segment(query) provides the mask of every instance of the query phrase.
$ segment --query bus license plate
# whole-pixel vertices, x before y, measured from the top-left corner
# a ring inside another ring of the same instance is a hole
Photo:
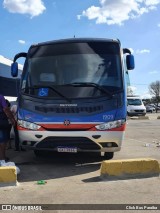
[[[57,151],[60,152],[66,152],[73,153],[77,153],[77,148],[75,147],[57,147]]]

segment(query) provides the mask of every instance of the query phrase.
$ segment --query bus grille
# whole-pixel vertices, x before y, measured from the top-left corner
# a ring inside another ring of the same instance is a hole
[[[35,110],[47,113],[48,112],[63,113],[79,113],[84,112],[91,113],[101,111],[103,110],[103,106],[102,105],[100,106],[81,107],[51,107],[39,106],[35,106]]]
[[[46,138],[37,144],[36,148],[51,148],[53,149],[59,147],[57,146],[72,147],[76,147],[82,150],[99,150],[100,148],[100,146],[99,146],[91,140],[85,137],[48,137]]]

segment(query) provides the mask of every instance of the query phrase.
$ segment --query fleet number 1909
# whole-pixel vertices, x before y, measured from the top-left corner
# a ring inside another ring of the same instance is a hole
[[[113,120],[114,116],[112,115],[103,115],[103,120]]]

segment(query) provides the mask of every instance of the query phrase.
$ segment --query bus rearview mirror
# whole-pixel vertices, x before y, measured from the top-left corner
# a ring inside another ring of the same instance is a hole
[[[133,70],[135,68],[134,57],[131,53],[130,55],[128,55],[126,56],[126,60],[127,70]]]
[[[13,62],[11,65],[11,73],[12,77],[17,77],[18,73],[18,63],[17,62]]]

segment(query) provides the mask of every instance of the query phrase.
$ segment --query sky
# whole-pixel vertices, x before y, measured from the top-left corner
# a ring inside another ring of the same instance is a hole
[[[30,45],[41,42],[66,38],[73,38],[74,36],[78,38],[90,37],[97,38],[112,38],[120,40],[123,48],[130,48],[135,58],[135,70],[129,71],[131,86],[135,94],[140,95],[144,98],[150,97],[148,87],[150,83],[160,80],[160,14],[160,0],[0,0],[0,55],[13,60],[14,55],[20,52],[27,52],[30,46]]]

